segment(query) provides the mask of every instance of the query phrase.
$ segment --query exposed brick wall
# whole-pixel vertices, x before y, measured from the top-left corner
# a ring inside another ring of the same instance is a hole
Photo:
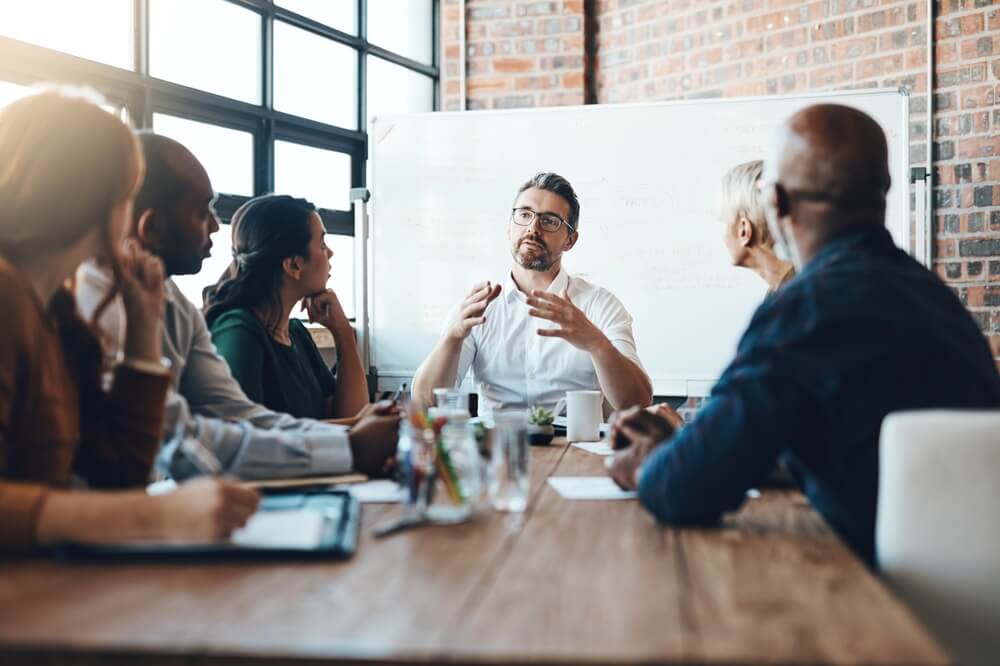
[[[935,104],[935,163],[939,183],[935,190],[935,223],[936,269],[958,292],[988,336],[995,357],[1000,358],[1000,7],[997,2],[965,0],[941,0],[937,5],[936,33]]]
[[[466,27],[467,109],[528,107],[584,104],[584,0],[537,1],[471,0],[466,3]],[[444,71],[441,108],[451,110],[459,108],[458,28],[460,3],[456,0],[442,0],[442,41]]]
[[[583,103],[586,77],[592,74],[598,104],[690,98],[780,94],[867,87],[906,87],[910,92],[910,160],[915,167],[926,163],[928,80],[926,75],[927,3],[923,0],[612,0],[547,2],[523,0],[469,0],[467,4],[467,105],[472,109]],[[934,230],[935,270],[956,289],[988,337],[996,358],[1000,359],[1000,0],[936,0],[934,99],[934,163],[936,171]],[[458,108],[458,0],[442,0],[443,67],[442,108]],[[586,58],[583,34],[589,17],[595,29],[593,59]]]

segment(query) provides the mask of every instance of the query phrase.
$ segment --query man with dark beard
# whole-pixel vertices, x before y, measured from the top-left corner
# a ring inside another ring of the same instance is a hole
[[[472,366],[479,394],[480,414],[487,414],[501,407],[541,405],[551,408],[567,390],[600,390],[612,409],[649,405],[652,394],[652,384],[640,364],[632,331],[632,319],[619,300],[608,291],[563,271],[561,259],[578,241],[579,202],[570,182],[555,173],[539,173],[520,187],[507,225],[514,265],[503,283],[483,282],[475,285],[451,314],[441,339],[414,376],[414,397],[430,405],[433,387],[456,386]]]

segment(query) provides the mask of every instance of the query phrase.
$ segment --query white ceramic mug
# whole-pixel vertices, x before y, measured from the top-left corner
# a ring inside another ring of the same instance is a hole
[[[603,411],[603,397],[600,391],[592,390],[578,390],[574,391],[567,391],[566,396],[557,402],[554,412],[557,416],[565,405],[567,421],[567,439],[572,442],[600,440],[600,427]]]

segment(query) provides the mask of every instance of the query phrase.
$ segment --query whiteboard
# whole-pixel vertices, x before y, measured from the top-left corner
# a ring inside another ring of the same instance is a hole
[[[829,101],[855,107],[871,115],[887,134],[892,181],[886,221],[898,245],[909,249],[908,98],[903,90],[872,90],[808,95],[497,111],[433,113],[375,119],[370,133],[371,189],[369,236],[361,239],[368,262],[364,283],[368,304],[369,363],[376,367],[382,391],[410,378],[435,344],[448,312],[475,281],[503,281],[511,265],[506,228],[517,188],[538,171],[555,171],[570,180],[581,202],[580,240],[563,258],[563,268],[613,292],[632,315],[639,354],[658,395],[706,395],[733,356],[740,336],[765,293],[765,284],[751,271],[731,266],[722,241],[723,224],[718,220],[718,196],[722,174],[736,163],[763,158],[770,131],[798,109]]]

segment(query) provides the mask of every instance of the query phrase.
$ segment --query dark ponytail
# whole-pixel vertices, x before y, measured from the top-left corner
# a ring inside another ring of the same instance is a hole
[[[233,260],[216,284],[205,289],[203,295],[206,322],[210,328],[215,320],[229,310],[241,308],[253,310],[262,304],[267,306],[264,310],[276,316],[280,306],[278,293],[281,285],[284,259],[295,256],[308,257],[311,237],[310,217],[317,209],[311,202],[285,195],[270,194],[249,200],[236,211],[232,219]],[[266,328],[273,333],[278,321],[263,322]]]

